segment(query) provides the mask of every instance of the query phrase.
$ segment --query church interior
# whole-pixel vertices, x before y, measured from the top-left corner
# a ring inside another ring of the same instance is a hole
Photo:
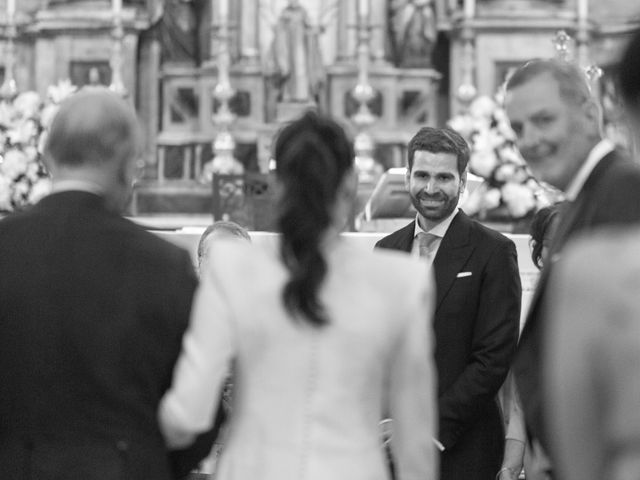
[[[135,106],[146,137],[128,215],[153,219],[178,218],[187,225],[193,219],[232,219],[252,230],[272,230],[273,159],[270,153],[271,141],[282,125],[311,108],[339,119],[352,134],[360,176],[358,200],[352,227],[358,231],[392,230],[394,218],[412,216],[401,179],[406,143],[422,125],[441,126],[471,112],[477,98],[496,99],[509,70],[529,59],[559,56],[584,66],[603,102],[606,122],[616,125],[615,93],[608,78],[630,33],[640,25],[640,7],[636,0],[336,0],[3,0],[0,4],[0,95],[3,106],[24,103],[25,92],[38,99],[33,114],[36,141],[46,128],[44,120],[48,108],[74,89],[101,84],[120,92]],[[5,178],[0,186],[6,193],[15,186]],[[5,136],[9,126],[0,118],[0,128]],[[21,205],[4,201],[5,211]]]

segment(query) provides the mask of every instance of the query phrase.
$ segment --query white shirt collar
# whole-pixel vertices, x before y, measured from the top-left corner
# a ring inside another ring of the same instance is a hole
[[[447,231],[454,218],[460,210],[456,207],[452,213],[447,217],[427,232],[420,226],[419,221],[419,214],[416,214],[415,226],[414,231],[414,238],[418,233],[422,232],[429,233],[438,237],[443,238]]]
[[[56,193],[66,191],[82,191],[92,193],[100,196],[104,194],[104,188],[96,183],[84,180],[64,180],[56,181],[54,180],[52,188],[52,193]]]
[[[575,200],[583,187],[587,179],[594,169],[603,158],[615,149],[615,145],[608,139],[602,139],[591,150],[586,160],[580,168],[566,189],[565,195],[567,200],[571,201]]]

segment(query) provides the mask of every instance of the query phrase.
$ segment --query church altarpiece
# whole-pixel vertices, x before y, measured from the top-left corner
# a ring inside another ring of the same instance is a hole
[[[615,0],[618,9],[604,9],[597,0],[588,1],[589,19],[580,18],[579,3],[584,0],[276,0],[123,0],[121,42],[123,83],[144,124],[148,139],[144,183],[150,191],[201,192],[200,209],[210,210],[210,186],[201,184],[203,167],[213,155],[211,146],[220,127],[213,120],[221,105],[214,92],[218,86],[220,48],[225,39],[230,57],[228,73],[233,94],[228,104],[235,117],[229,128],[236,145],[235,153],[247,171],[268,171],[270,140],[281,124],[307,107],[330,113],[350,125],[359,105],[352,93],[361,75],[362,29],[357,28],[362,8],[367,9],[367,79],[374,93],[367,103],[376,120],[366,129],[377,146],[375,158],[384,168],[403,164],[403,146],[421,125],[443,125],[450,116],[464,106],[459,87],[470,82],[478,93],[493,95],[508,69],[529,58],[554,56],[553,36],[558,29],[564,29],[577,39],[576,56],[605,67],[613,63],[627,33],[637,25],[637,6],[626,0]],[[34,89],[44,94],[48,86],[68,77],[76,84],[110,83],[115,39],[111,0],[20,0],[16,17],[16,81],[21,90]],[[1,31],[0,54],[7,51],[7,27],[5,21]],[[220,36],[220,25],[226,21],[228,37]],[[150,203],[140,210],[157,208]]]

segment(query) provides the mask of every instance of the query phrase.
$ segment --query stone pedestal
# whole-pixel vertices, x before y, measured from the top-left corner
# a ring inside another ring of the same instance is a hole
[[[430,69],[400,69],[388,66],[384,66],[380,68],[372,68],[369,74],[369,81],[377,94],[369,108],[378,118],[373,129],[395,129],[417,125],[435,125],[437,121],[437,87],[441,76],[437,71]],[[329,72],[329,96],[330,114],[348,121],[358,108],[357,102],[353,98],[351,92],[357,81],[357,72],[354,67],[332,67]]]

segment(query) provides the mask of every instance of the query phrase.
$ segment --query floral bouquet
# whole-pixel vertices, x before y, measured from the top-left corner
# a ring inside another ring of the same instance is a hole
[[[0,100],[0,211],[9,211],[19,210],[36,202],[51,190],[51,181],[42,161],[42,154],[48,128],[58,108],[59,103],[77,89],[68,81],[64,81],[55,86],[49,87],[46,100],[43,102],[39,94],[33,91],[20,93],[12,100]]]
[[[471,152],[469,166],[470,172],[483,178],[484,182],[469,195],[462,207],[465,212],[482,220],[512,221],[526,218],[539,209],[554,202],[559,199],[559,193],[549,186],[540,182],[533,177],[515,144],[516,137],[510,126],[507,116],[497,100],[486,96],[480,96],[472,102],[467,113],[452,118],[448,123],[450,127],[462,135],[469,143]]]

